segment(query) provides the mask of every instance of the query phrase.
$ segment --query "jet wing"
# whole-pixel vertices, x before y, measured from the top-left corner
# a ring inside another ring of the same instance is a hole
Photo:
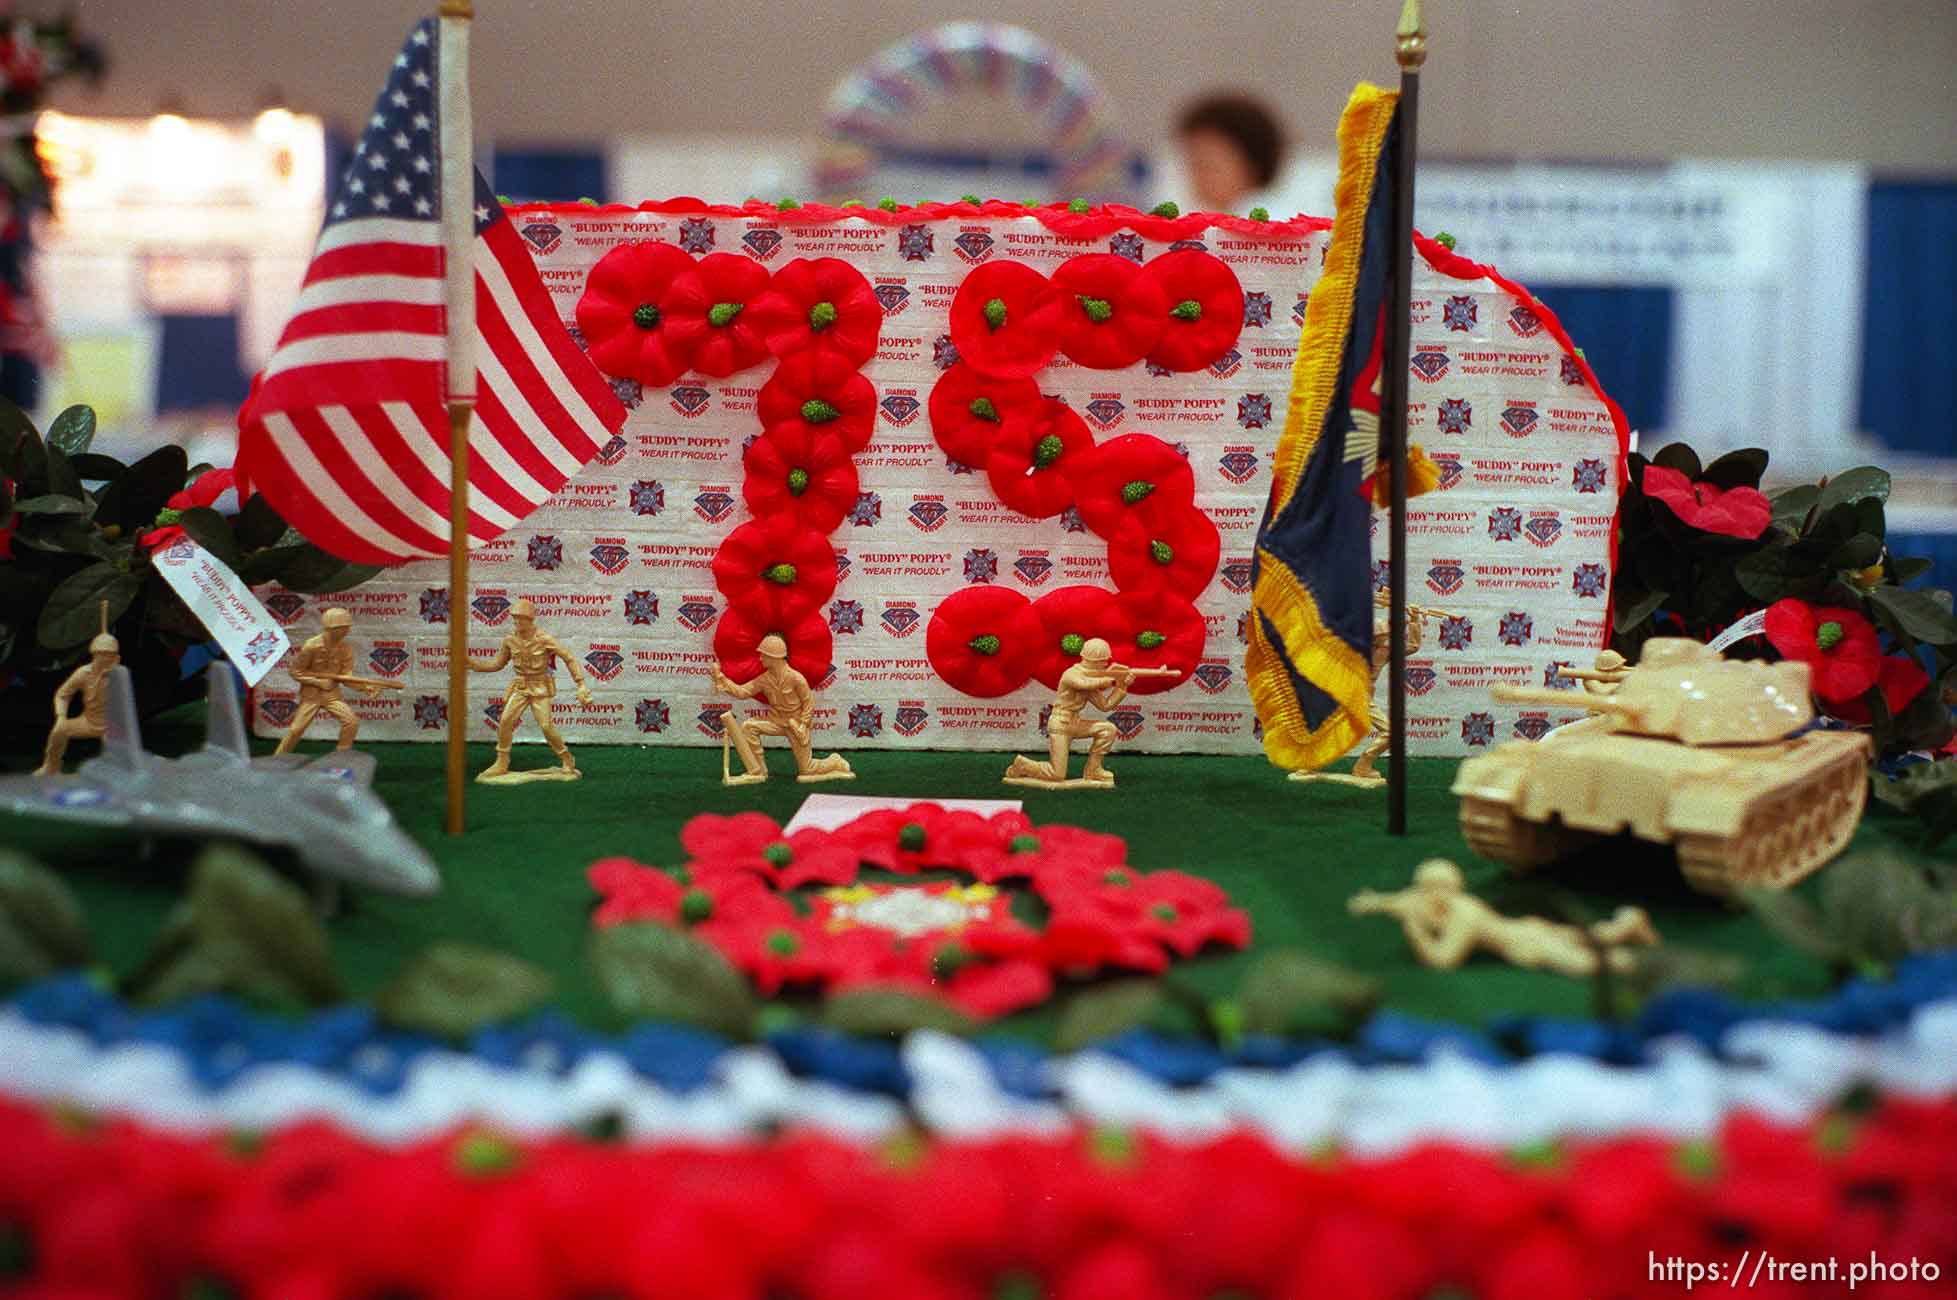
[[[18,776],[0,776],[0,811],[59,822],[103,828],[128,827],[134,822],[128,804],[111,788],[99,782],[79,776],[57,777]]]
[[[377,769],[377,761],[372,754],[351,750],[330,752],[312,760],[299,769],[302,774],[351,782],[363,789],[371,788]]]

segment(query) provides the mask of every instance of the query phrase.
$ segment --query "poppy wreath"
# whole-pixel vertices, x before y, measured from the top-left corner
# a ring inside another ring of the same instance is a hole
[[[990,261],[975,268],[959,286],[950,309],[949,332],[960,359],[982,373],[999,378],[1027,377],[1044,368],[1058,351],[1063,323],[1062,299],[1046,276],[1022,262]]]
[[[743,605],[730,603],[716,624],[712,648],[725,673],[737,681],[749,681],[764,670],[757,651],[761,640],[771,634],[781,636],[789,647],[788,663],[813,685],[825,681],[833,665],[833,633],[818,609],[784,624],[763,617]]]
[[[1112,648],[1121,640],[1125,625],[1117,610],[1115,593],[1092,585],[1072,585],[1048,592],[1033,602],[1032,610],[1041,623],[1042,636],[1031,666],[1032,676],[1050,689],[1057,689],[1061,675],[1078,660],[1086,641],[1096,638],[1107,640]],[[1120,662],[1130,662],[1116,654]]]
[[[877,408],[876,392],[870,380],[834,352],[821,353],[803,352],[785,356],[761,388],[757,400],[757,416],[765,430],[797,425],[836,436],[852,455],[866,448],[872,436]]]
[[[673,873],[616,858],[593,863],[586,877],[601,899],[593,925],[649,923],[686,927],[748,976],[765,996],[801,985],[829,994],[882,987],[943,1000],[976,1018],[987,1019],[1046,1001],[1058,976],[1089,976],[1107,969],[1158,972],[1212,944],[1240,949],[1250,942],[1250,919],[1213,883],[1176,871],[1141,872],[1126,861],[1126,845],[1117,837],[1061,826],[1035,827],[1017,811],[990,816],[918,804],[868,814],[833,830],[805,829],[789,836],[763,813],[695,817],[681,835],[690,860]],[[1013,914],[1005,883],[1020,881],[1047,914],[1037,928]],[[900,877],[955,872],[962,880],[909,883]],[[864,867],[882,873],[876,880],[861,878]],[[807,890],[795,906],[787,891]]]
[[[591,270],[574,314],[592,361],[604,374],[654,387],[666,387],[690,368],[706,332],[709,302],[694,259],[672,244],[640,242],[620,246],[605,254]]]
[[[1127,687],[1130,695],[1144,695],[1164,692],[1186,682],[1205,651],[1207,628],[1202,614],[1188,598],[1159,588],[1125,591],[1112,598],[1112,615],[1119,632],[1109,640],[1116,661],[1137,668],[1171,667],[1179,671],[1174,678],[1137,678]]]
[[[964,466],[985,466],[992,444],[1001,432],[1004,422],[1017,412],[1038,404],[1042,400],[1037,384],[1029,377],[1002,378],[986,375],[962,359],[948,368],[934,384],[926,406],[934,438],[951,462]]]
[[[857,471],[846,447],[839,439],[799,420],[772,428],[748,445],[744,458],[743,497],[757,519],[787,517],[799,526],[825,535],[838,527],[856,502],[859,487]]]
[[[1743,1111],[1693,1142],[1643,1135],[1582,1138],[1520,1153],[1438,1142],[1384,1157],[1328,1149],[1302,1157],[1244,1130],[1197,1139],[1112,1128],[973,1140],[854,1141],[802,1131],[763,1142],[607,1142],[556,1136],[517,1138],[472,1125],[412,1143],[379,1143],[319,1122],[254,1134],[186,1134],[44,1104],[0,1101],[0,1285],[38,1297],[254,1296],[709,1297],[791,1295],[810,1300],[1048,1296],[1079,1300],[1184,1300],[1225,1295],[1411,1300],[1445,1294],[1535,1300],[1684,1293],[1681,1282],[1654,1279],[1651,1260],[1695,1260],[1731,1279],[1761,1257],[1884,1265],[1872,1295],[1948,1295],[1957,1191],[1946,1169],[1957,1134],[1957,1100],[1889,1097],[1852,1116],[1834,1110],[1794,1123]],[[1780,1298],[1845,1290],[1782,1281],[1760,1291]]]
[[[1210,366],[1233,348],[1243,328],[1244,296],[1239,280],[1229,266],[1208,252],[1188,249],[1167,252],[1149,261],[1141,275],[1150,281],[1166,306],[1166,320],[1161,335],[1146,357],[1151,364],[1175,372],[1194,372]]]
[[[800,354],[836,357],[852,369],[860,368],[875,356],[885,313],[865,276],[842,258],[797,258],[776,271],[764,292],[752,303],[752,317],[770,352],[781,358]]]
[[[1026,597],[1008,587],[970,586],[945,598],[933,612],[926,631],[926,654],[940,678],[962,692],[980,698],[993,698],[1009,694],[1027,681],[1042,638],[1042,626]]]
[[[1057,516],[1074,504],[1074,491],[1065,469],[1075,459],[1093,451],[1093,437],[1084,420],[1066,403],[1055,398],[1042,398],[1035,404],[1019,408],[1005,420],[984,463],[995,496],[1016,512],[1036,519]]]
[[[711,563],[716,585],[732,607],[741,607],[750,617],[777,627],[793,624],[817,610],[834,592],[837,582],[835,552],[821,533],[798,525],[793,519],[780,516],[749,521],[734,529],[722,543]]]
[[[717,253],[704,256],[697,265],[699,281],[706,294],[705,327],[693,358],[693,368],[703,374],[720,379],[759,364],[770,355],[761,324],[749,310],[767,291],[769,272],[750,259],[733,253]]]
[[[1150,501],[1132,508],[1109,543],[1109,573],[1121,592],[1153,593],[1165,590],[1192,600],[1202,592],[1214,575],[1220,558],[1220,536],[1214,523],[1196,506]]]
[[[1067,472],[1073,483],[1076,507],[1085,526],[1104,539],[1113,540],[1127,514],[1144,504],[1193,507],[1196,480],[1187,460],[1166,441],[1148,434],[1127,434],[1100,444],[1089,453],[1070,460]]]
[[[1052,281],[1061,303],[1060,350],[1075,363],[1088,368],[1106,370],[1124,369],[1139,362],[1157,346],[1170,319],[1160,285],[1131,259],[1111,254],[1087,254],[1070,258],[1055,271]]]

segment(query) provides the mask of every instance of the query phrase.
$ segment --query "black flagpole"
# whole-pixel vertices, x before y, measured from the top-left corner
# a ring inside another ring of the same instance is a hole
[[[1389,647],[1388,684],[1389,707],[1388,834],[1406,835],[1406,615],[1407,388],[1410,353],[1410,291],[1419,77],[1427,47],[1419,0],[1405,0],[1397,31],[1396,57],[1401,69],[1393,193],[1395,228],[1386,360],[1387,381],[1382,387],[1381,457],[1390,468]]]

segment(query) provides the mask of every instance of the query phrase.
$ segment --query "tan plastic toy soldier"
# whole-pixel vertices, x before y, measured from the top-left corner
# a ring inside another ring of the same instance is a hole
[[[1386,778],[1376,771],[1376,761],[1387,754],[1391,745],[1388,715],[1369,705],[1370,738],[1349,773],[1305,771],[1291,773],[1290,780],[1309,782],[1323,782],[1378,788],[1386,785]],[[1381,675],[1390,661],[1390,630],[1385,620],[1375,620],[1371,643],[1371,681],[1375,691]],[[1407,654],[1416,653],[1424,643],[1424,627],[1426,619],[1447,617],[1446,611],[1409,604],[1407,608]],[[1387,592],[1375,594],[1375,606],[1385,606],[1388,602]]]
[[[1484,950],[1516,966],[1583,978],[1597,973],[1600,953],[1606,954],[1612,971],[1627,972],[1636,962],[1628,947],[1656,945],[1660,940],[1645,911],[1633,906],[1621,906],[1609,920],[1582,927],[1554,922],[1538,917],[1508,918],[1466,891],[1464,877],[1458,865],[1436,857],[1418,865],[1411,888],[1388,894],[1364,889],[1347,900],[1352,915],[1384,915],[1399,920],[1411,947],[1422,964],[1441,969],[1458,969],[1476,950]]]
[[[573,679],[579,704],[589,706],[593,699],[575,658],[548,634],[536,630],[533,603],[521,597],[510,610],[516,629],[505,637],[495,658],[487,663],[468,662],[471,672],[495,672],[513,664],[516,673],[506,692],[498,729],[496,760],[475,779],[484,784],[513,784],[541,780],[577,780],[581,776],[573,757],[550,715],[550,702],[555,696],[555,666],[561,660]],[[526,710],[533,715],[546,742],[559,760],[559,767],[512,772],[508,766],[513,737]]]
[[[1138,677],[1175,677],[1181,674],[1174,668],[1139,669],[1112,662],[1111,648],[1105,639],[1091,638],[1082,645],[1079,662],[1063,671],[1048,718],[1049,756],[1044,762],[1016,754],[1003,779],[1005,783],[1040,788],[1113,788],[1115,776],[1103,764],[1119,733],[1112,722],[1087,720],[1080,715],[1088,705],[1109,713],[1125,698],[1130,684]],[[1091,743],[1081,778],[1069,780],[1067,776],[1073,740],[1086,738]]]
[[[341,696],[341,687],[350,685],[371,697],[383,689],[402,690],[401,684],[354,676],[351,671],[354,663],[353,648],[346,643],[352,621],[347,609],[334,607],[321,612],[321,633],[305,640],[287,670],[300,689],[297,712],[274,752],[288,754],[305,735],[315,718],[323,712],[341,724],[335,749],[349,750],[358,734],[359,720]]]
[[[43,764],[34,773],[38,776],[61,775],[63,755],[72,739],[102,739],[106,726],[106,698],[110,670],[120,663],[119,641],[108,632],[107,604],[105,600],[101,606],[101,631],[90,642],[90,662],[76,669],[57,690],[53,698],[54,724],[48,736]],[[82,700],[81,714],[71,717],[68,712],[70,700],[79,693]]]
[[[767,781],[768,773],[759,737],[782,736],[788,740],[797,770],[797,780],[805,783],[854,779],[854,772],[842,755],[833,752],[819,761],[812,756],[813,693],[805,676],[787,663],[788,648],[783,638],[772,633],[762,639],[757,648],[764,672],[747,683],[733,683],[716,663],[713,669],[714,688],[735,699],[764,698],[770,709],[765,718],[741,719],[732,707],[723,716],[723,785],[735,786]],[[739,753],[745,771],[740,776],[732,775],[729,749]]]

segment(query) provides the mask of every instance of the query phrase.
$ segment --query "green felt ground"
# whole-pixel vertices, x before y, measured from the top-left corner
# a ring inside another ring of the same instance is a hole
[[[1181,968],[1207,993],[1225,994],[1260,948],[1290,944],[1370,973],[1383,982],[1389,1005],[1412,1014],[1478,1024],[1507,1011],[1591,1015],[1592,991],[1585,983],[1479,960],[1457,974],[1431,972],[1413,962],[1397,926],[1381,918],[1350,918],[1343,901],[1359,887],[1399,888],[1426,855],[1453,856],[1496,904],[1544,903],[1547,888],[1601,916],[1622,901],[1643,904],[1668,942],[1740,955],[1748,964],[1741,992],[1758,997],[1819,994],[1828,986],[1825,970],[1777,942],[1750,916],[1686,890],[1667,855],[1625,845],[1521,882],[1470,856],[1456,828],[1452,759],[1411,762],[1410,836],[1399,840],[1384,833],[1384,794],[1348,788],[1300,785],[1257,758],[1115,756],[1120,786],[1113,792],[1044,793],[1001,786],[1002,754],[856,752],[859,781],[818,788],[863,795],[1023,797],[1029,816],[1123,834],[1138,866],[1187,870],[1218,881],[1254,919],[1252,951],[1204,956]],[[779,775],[765,786],[722,788],[717,751],[586,746],[579,753],[583,781],[469,790],[469,832],[454,839],[441,834],[443,751],[435,745],[377,744],[378,787],[408,831],[430,847],[446,876],[442,895],[424,902],[365,895],[330,924],[337,955],[354,995],[370,994],[410,955],[434,939],[461,940],[514,951],[556,973],[560,1006],[588,1024],[615,1027],[584,964],[591,896],[581,873],[590,860],[613,853],[675,866],[680,826],[695,813],[759,809],[785,822],[809,790]],[[117,971],[135,964],[183,882],[185,853],[168,847],[139,862],[129,841],[106,844],[0,817],[0,842],[20,844],[65,867],[85,906],[101,957]],[[1905,848],[1914,825],[1872,808],[1856,845]],[[153,749],[173,753],[197,742],[202,728],[188,711],[148,729]],[[1003,1028],[1044,1038],[1054,1023],[1051,1007],[1012,1017]],[[542,747],[522,747],[518,765],[548,761]],[[475,746],[470,770],[488,762],[488,748]]]

